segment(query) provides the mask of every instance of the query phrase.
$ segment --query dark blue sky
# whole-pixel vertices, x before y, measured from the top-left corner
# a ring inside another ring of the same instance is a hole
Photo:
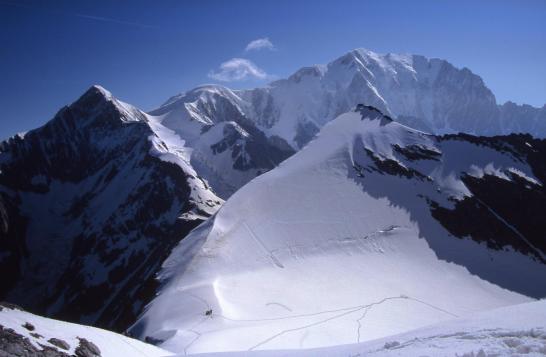
[[[157,107],[170,96],[203,83],[217,82],[210,74],[219,73],[221,64],[233,58],[245,58],[260,68],[257,76],[266,77],[224,83],[228,86],[238,88],[261,85],[276,77],[285,77],[302,66],[327,62],[354,48],[363,47],[382,53],[392,52],[413,53],[446,59],[459,67],[467,67],[482,77],[501,103],[507,100],[541,106],[546,102],[546,0],[482,1],[340,1],[170,1],[32,1],[0,0],[0,138],[41,125],[51,118],[60,107],[74,100],[93,84],[101,84],[123,100],[147,110]],[[244,51],[248,43],[258,38],[269,38],[276,50]]]

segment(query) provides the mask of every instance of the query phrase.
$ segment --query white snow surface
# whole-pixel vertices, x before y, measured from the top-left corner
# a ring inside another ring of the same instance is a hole
[[[261,351],[238,353],[221,353],[199,354],[199,356],[222,357],[239,356],[264,357],[329,356],[333,357],[358,356],[376,356],[387,357],[394,356],[417,357],[430,356],[443,357],[530,356],[546,356],[546,300],[521,304],[479,313],[467,318],[460,318],[414,330],[406,333],[363,343],[317,349]]]
[[[101,329],[47,318],[35,315],[21,310],[8,308],[3,306],[0,312],[0,325],[13,330],[18,334],[23,336],[29,339],[33,346],[40,350],[44,349],[41,345],[59,349],[56,346],[47,341],[51,338],[56,338],[67,342],[70,347],[68,351],[60,349],[59,350],[73,355],[79,344],[78,337],[83,338],[95,344],[100,350],[102,357],[136,356],[168,356],[173,354],[160,348],[125,336]],[[32,332],[22,326],[28,323],[32,324],[35,328]],[[43,337],[35,337],[30,334],[37,333]]]
[[[502,288],[473,274],[469,270],[516,280],[521,268],[533,272],[528,281],[545,281],[546,273],[542,265],[510,249],[491,251],[485,245],[466,239],[452,238],[430,215],[429,208],[418,195],[425,195],[447,206],[454,204],[447,198],[458,199],[470,194],[458,176],[472,165],[484,169],[493,159],[498,170],[515,169],[534,180],[530,168],[489,148],[474,150],[473,155],[450,155],[439,164],[432,160],[422,160],[414,164],[435,180],[410,180],[396,176],[366,173],[362,179],[356,177],[355,168],[372,160],[363,153],[366,148],[379,160],[392,159],[403,167],[410,164],[395,154],[393,146],[418,146],[434,152],[467,151],[478,146],[465,142],[438,142],[432,137],[394,122],[361,118],[360,113],[352,112],[342,115],[324,127],[317,139],[275,169],[255,179],[234,194],[211,219],[196,229],[179,244],[165,262],[159,277],[163,284],[160,293],[150,304],[132,330],[142,338],[149,337],[163,341],[160,346],[175,353],[192,354],[207,352],[306,349],[363,342],[388,337],[433,324],[473,315],[478,312],[531,301],[528,297]],[[468,267],[453,262],[468,261]]]

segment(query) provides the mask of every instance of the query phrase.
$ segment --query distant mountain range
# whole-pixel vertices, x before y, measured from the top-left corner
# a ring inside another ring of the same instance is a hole
[[[403,124],[432,134],[465,133],[476,135],[504,135],[512,133],[529,133],[536,137],[546,137],[546,106],[539,108],[509,102],[498,106],[494,95],[485,85],[482,79],[467,69],[458,69],[445,60],[427,58],[415,55],[378,54],[364,49],[356,49],[325,65],[302,68],[288,78],[271,83],[268,87],[245,90],[233,90],[217,85],[206,85],[173,97],[159,108],[149,113],[158,117],[162,124],[176,132],[193,148],[192,162],[222,197],[226,198],[254,176],[270,169],[309,142],[325,123],[363,103],[374,106]],[[233,160],[226,160],[223,156],[231,156]]]

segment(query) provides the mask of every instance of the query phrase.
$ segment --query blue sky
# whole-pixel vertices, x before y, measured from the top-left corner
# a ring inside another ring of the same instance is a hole
[[[93,84],[101,84],[119,98],[146,110],[156,107],[173,95],[204,83],[223,83],[235,89],[262,85],[274,78],[285,77],[302,66],[329,62],[352,48],[363,47],[382,53],[413,53],[445,59],[459,67],[467,67],[482,77],[501,103],[507,100],[541,106],[546,102],[546,0],[420,1],[341,1],[286,1],[173,1],[56,1],[0,0],[0,138],[40,126],[53,117],[57,110],[74,100]],[[250,50],[245,49],[254,40],[268,38],[273,48],[263,41]]]

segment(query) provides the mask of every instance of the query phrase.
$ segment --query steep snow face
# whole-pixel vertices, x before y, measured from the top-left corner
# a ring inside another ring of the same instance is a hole
[[[34,312],[120,330],[132,323],[147,300],[155,294],[154,274],[170,251],[185,234],[215,212],[222,202],[197,174],[189,162],[190,151],[176,134],[137,109],[116,99],[103,88],[96,86],[88,90],[78,101],[63,109],[46,125],[28,133],[0,143],[0,268],[3,278],[0,294],[1,299],[14,302]]]
[[[243,356],[260,357],[267,357],[326,356],[330,357],[361,356],[405,356],[410,357],[433,356],[458,356],[469,357],[492,356],[543,356],[546,352],[546,300],[536,302],[526,303],[497,309],[472,315],[471,317],[455,319],[406,333],[364,343],[309,350],[283,350],[244,352]],[[216,356],[229,357],[243,355],[237,353],[214,353],[200,355],[210,357]]]
[[[489,200],[488,189],[505,188],[509,201],[514,193],[533,192],[532,196],[543,197],[544,166],[539,159],[546,152],[544,142],[525,137],[478,138],[469,136],[434,137],[396,123],[373,107],[359,106],[356,112],[345,113],[324,127],[316,139],[277,168],[255,179],[234,194],[212,218],[195,230],[173,250],[160,272],[161,290],[131,331],[142,338],[152,338],[163,348],[180,353],[310,348],[368,341],[489,309],[527,301],[546,294],[546,287],[536,283],[546,279],[545,251],[539,216],[546,204],[541,198],[537,198],[538,211],[524,216],[504,214],[504,201]]]
[[[131,356],[168,356],[172,353],[134,339],[129,338],[106,330],[40,317],[7,305],[0,305],[0,349],[7,356],[19,356],[22,351],[26,351],[28,356],[51,356],[95,356],[108,357]]]
[[[210,184],[216,193],[222,197],[227,197],[247,182],[258,175],[273,168],[279,163],[295,152],[282,138],[265,134],[248,115],[250,105],[237,94],[229,89],[219,86],[210,85],[197,88],[189,92],[169,99],[164,105],[149,114],[165,127],[169,128],[186,141],[188,146],[192,147],[191,163]]]

